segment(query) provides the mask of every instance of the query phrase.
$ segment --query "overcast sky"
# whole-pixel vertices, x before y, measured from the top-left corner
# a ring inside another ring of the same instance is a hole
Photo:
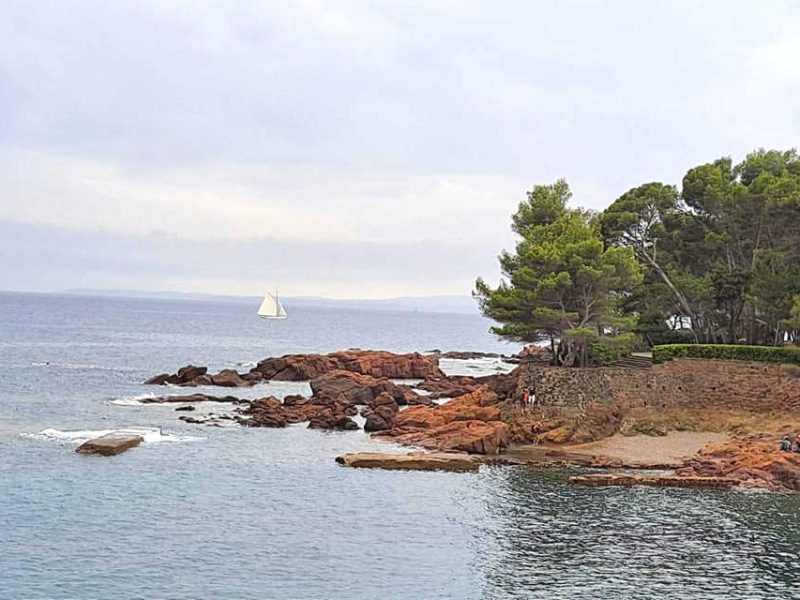
[[[357,298],[470,293],[475,276],[498,279],[496,254],[513,243],[508,218],[533,184],[568,178],[576,205],[601,209],[632,186],[654,180],[677,183],[689,167],[727,154],[738,160],[756,147],[792,148],[800,138],[800,11],[795,1],[457,1],[337,2],[333,0],[272,2],[0,0],[0,289],[128,288],[254,295],[279,286],[283,294]]]

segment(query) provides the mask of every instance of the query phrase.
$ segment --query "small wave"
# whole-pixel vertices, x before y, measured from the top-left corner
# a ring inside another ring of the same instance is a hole
[[[112,404],[124,406],[138,406],[146,404],[144,400],[157,397],[156,395],[151,393],[146,393],[133,396],[126,396],[119,398],[114,399],[109,402]]]
[[[78,444],[107,434],[116,433],[138,435],[142,437],[145,444],[153,444],[163,442],[186,442],[199,441],[205,439],[200,437],[168,433],[158,428],[133,427],[129,428],[97,430],[79,430],[67,431],[50,428],[44,429],[36,433],[22,433],[21,436],[29,439],[33,439]]]
[[[237,363],[238,368],[239,367],[246,368],[251,368],[251,369],[257,366],[257,363],[253,361],[250,361],[246,362],[241,362]]]
[[[129,367],[109,367],[88,363],[63,363],[48,361],[31,362],[29,366],[36,367],[50,367],[71,370],[89,370],[128,372],[136,370]]]

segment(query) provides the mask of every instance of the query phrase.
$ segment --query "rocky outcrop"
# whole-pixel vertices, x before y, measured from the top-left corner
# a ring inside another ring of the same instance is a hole
[[[241,374],[232,369],[225,369],[214,375],[209,375],[206,367],[200,367],[189,365],[179,369],[176,374],[159,374],[145,381],[144,385],[175,385],[185,387],[195,387],[203,385],[214,385],[224,387],[248,387],[260,382],[263,376],[259,373],[249,373]]]
[[[473,472],[479,469],[481,463],[471,456],[462,454],[448,453],[411,453],[406,455],[381,453],[356,453],[336,457],[336,462],[342,465],[357,468],[371,468],[391,470],[422,470],[427,471],[436,470],[458,472]]]
[[[417,394],[407,387],[398,385],[386,378],[379,378],[347,371],[336,370],[311,380],[310,384],[314,398],[328,398],[354,405],[370,405],[380,394],[386,394],[392,397],[395,403],[399,405],[416,404],[429,405],[433,402],[425,396]]]
[[[361,414],[365,419],[364,430],[368,432],[376,432],[389,430],[394,426],[396,417],[399,411],[399,407],[393,397],[387,393],[382,393],[370,403],[371,404],[362,410]]]
[[[418,353],[398,354],[382,351],[360,350],[349,350],[324,355],[314,354],[300,354],[264,359],[251,371],[258,372],[267,380],[311,380],[332,371],[342,370],[378,378],[405,379],[422,379],[443,376],[438,366],[438,358],[434,356],[426,356]]]
[[[110,433],[82,443],[75,451],[80,454],[94,454],[106,456],[117,455],[139,445],[143,442],[143,437],[137,435],[121,433]]]
[[[358,425],[349,418],[357,413],[357,409],[353,405],[327,398],[318,398],[307,399],[301,396],[289,396],[283,403],[275,397],[268,397],[255,400],[249,403],[247,407],[240,411],[239,422],[243,425],[251,427],[284,427],[288,424],[309,421],[309,428],[341,430],[349,430],[358,429]]]
[[[444,451],[461,451],[480,454],[494,454],[504,451],[509,443],[509,433],[508,426],[500,420],[500,411],[497,405],[497,395],[490,389],[483,387],[470,394],[464,395],[440,406],[426,407],[411,407],[397,414],[392,429],[381,434],[399,443]]]
[[[488,422],[475,420],[464,420],[447,423],[430,429],[411,431],[394,436],[393,440],[398,443],[435,450],[446,451],[459,451],[478,454],[494,454],[502,452],[508,447],[508,428],[504,423],[497,421]]]
[[[237,403],[246,402],[246,400],[242,400],[234,396],[216,396],[200,393],[195,394],[162,396],[154,397],[146,397],[139,400],[142,404],[188,403],[206,402]]]
[[[736,479],[738,487],[789,492],[800,492],[800,453],[779,451],[780,436],[763,434],[751,436],[708,447],[702,450],[683,468],[676,472],[682,476],[717,477]]]
[[[155,376],[145,381],[145,385],[164,385],[168,384],[177,385],[190,385],[196,380],[206,375],[207,371],[207,367],[200,367],[192,365],[188,365],[178,369],[177,374],[171,374],[163,373]]]

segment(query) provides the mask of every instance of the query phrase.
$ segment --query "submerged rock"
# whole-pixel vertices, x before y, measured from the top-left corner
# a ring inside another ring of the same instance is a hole
[[[244,401],[234,396],[216,396],[197,393],[199,394],[179,395],[169,396],[149,397],[143,398],[139,401],[144,404],[184,403],[209,402],[232,403],[239,403]],[[185,407],[184,410],[192,410]]]
[[[674,487],[704,489],[732,489],[740,483],[734,478],[718,477],[680,476],[673,475],[667,476],[619,474],[611,473],[599,473],[586,475],[572,476],[567,480],[571,483],[589,486],[639,486],[662,487]]]
[[[355,453],[336,457],[336,462],[342,465],[357,468],[371,468],[393,470],[435,470],[459,472],[469,472],[478,470],[481,463],[469,455],[450,453],[413,453],[404,455],[383,453]]]
[[[143,442],[143,437],[138,435],[119,433],[110,433],[82,443],[75,451],[80,454],[96,454],[106,456],[117,455],[139,445]]]

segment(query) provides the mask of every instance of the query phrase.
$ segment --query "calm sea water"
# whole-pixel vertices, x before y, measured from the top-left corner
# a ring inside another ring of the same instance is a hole
[[[285,323],[264,323],[247,304],[0,294],[0,598],[751,598],[800,597],[800,499],[781,495],[646,489],[591,489],[566,486],[563,474],[522,468],[484,468],[477,474],[387,472],[339,468],[332,459],[342,452],[392,448],[372,441],[363,432],[325,433],[294,426],[282,430],[202,427],[180,423],[172,407],[137,405],[135,398],[151,391],[139,384],[147,376],[192,362],[216,369],[245,364],[269,355],[358,347],[397,350],[516,350],[492,339],[482,318],[461,315],[394,313],[298,308]],[[83,457],[72,452],[78,441],[95,432],[133,426],[146,431],[148,443],[116,458]],[[247,390],[253,396],[305,390],[303,382]],[[467,371],[476,364],[450,363],[447,368]]]

